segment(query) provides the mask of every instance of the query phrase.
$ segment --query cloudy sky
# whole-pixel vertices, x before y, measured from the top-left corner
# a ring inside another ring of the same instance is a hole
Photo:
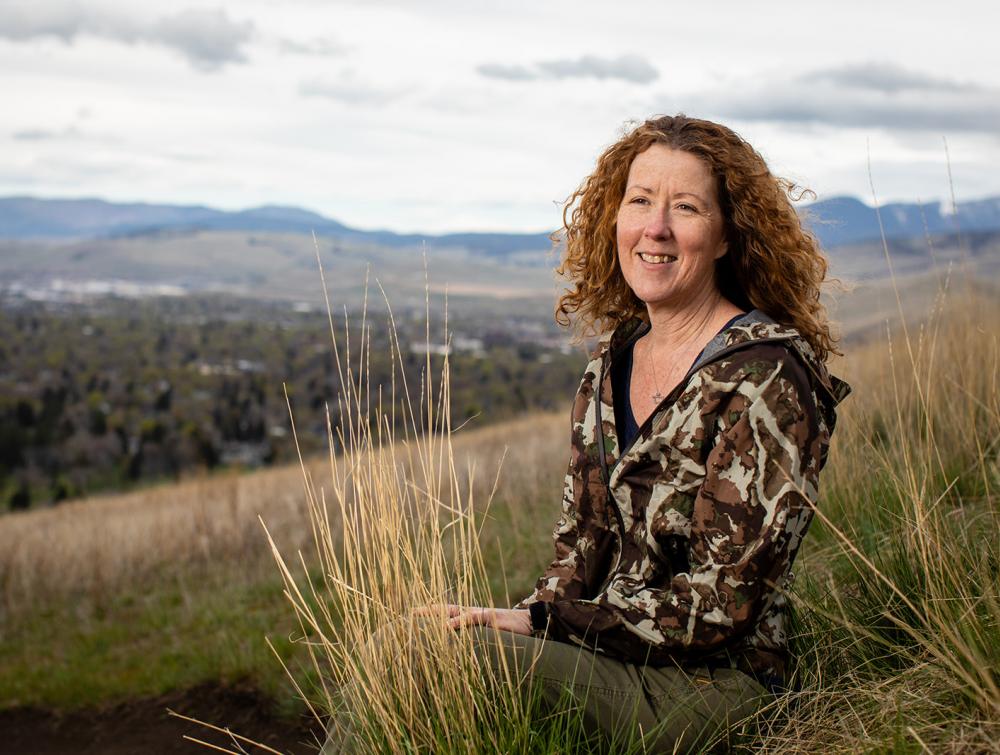
[[[944,142],[947,138],[955,194],[960,199],[1000,194],[1000,56],[995,39],[1000,6],[978,0],[916,5],[911,2],[768,3],[521,0],[328,1],[306,0],[176,3],[39,0],[0,0],[0,87],[6,103],[0,125],[0,193],[198,204],[234,209],[264,204],[298,205],[359,227],[411,231],[551,229],[559,223],[559,204],[590,170],[597,155],[631,119],[680,112],[723,121],[758,146],[774,170],[814,189],[821,198],[847,193],[869,201],[868,155],[879,200],[933,201],[950,193]]]

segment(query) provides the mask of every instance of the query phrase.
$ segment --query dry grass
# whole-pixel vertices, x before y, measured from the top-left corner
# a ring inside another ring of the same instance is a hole
[[[310,521],[322,579],[311,579],[310,561],[300,552],[290,559],[272,539],[271,544],[318,681],[312,689],[297,688],[318,721],[339,720],[334,739],[350,736],[353,749],[375,752],[549,752],[545,739],[533,736],[537,718],[530,699],[517,692],[522,680],[506,665],[481,664],[474,649],[477,632],[453,632],[444,620],[447,604],[490,607],[501,585],[491,580],[483,524],[493,503],[500,472],[495,461],[503,441],[503,455],[520,470],[535,469],[505,493],[507,514],[526,508],[520,494],[537,495],[545,465],[538,463],[539,451],[561,446],[538,431],[546,426],[531,420],[493,432],[477,447],[487,469],[455,448],[451,423],[447,357],[437,384],[428,354],[419,390],[408,386],[398,362],[400,385],[391,385],[388,406],[396,407],[395,392],[400,390],[409,410],[403,418],[382,411],[383,386],[370,386],[366,369],[369,340],[361,341],[356,373],[349,353],[341,356],[332,338],[340,380],[347,390],[339,399],[338,437],[330,430],[330,448],[344,448],[343,457],[329,459],[329,470],[322,482],[303,464]],[[507,515],[506,537],[516,536],[521,518]]]
[[[7,516],[0,520],[0,594],[7,609],[14,614],[43,602],[83,595],[97,599],[114,592],[154,582],[175,565],[211,565],[259,558],[265,544],[256,517],[259,512],[275,522],[277,532],[289,544],[303,544],[308,536],[299,525],[304,515],[296,470],[280,469],[247,475],[229,474],[190,480],[175,485],[161,486],[126,494],[76,501],[56,507]]]
[[[455,674],[436,698],[403,706],[398,691],[419,688],[429,669],[411,666],[390,677],[371,677],[371,669],[385,666],[365,641],[376,628],[397,623],[405,645],[412,629],[398,621],[415,605],[440,600],[505,603],[507,587],[517,599],[550,556],[549,530],[556,516],[567,447],[567,414],[528,417],[502,425],[449,432],[440,392],[415,386],[416,416],[444,431],[427,437],[379,424],[355,427],[346,458],[309,460],[303,469],[289,468],[192,480],[176,485],[0,518],[0,599],[10,612],[29,612],[40,603],[154,583],[178,563],[201,564],[205,570],[253,564],[273,570],[257,517],[264,518],[277,550],[288,558],[287,585],[320,677],[303,691],[321,715],[337,707],[339,686],[361,683],[377,714],[364,722],[371,742],[411,731],[413,743],[444,742],[455,751],[497,748],[502,740],[483,740],[469,700],[488,699],[487,689],[454,697],[477,677],[463,660],[468,654],[441,639],[431,665]],[[1000,300],[971,294],[964,284],[959,292],[937,297],[924,319],[855,347],[832,369],[856,388],[841,410],[830,463],[823,475],[818,515],[797,566],[799,692],[780,699],[759,718],[754,750],[773,752],[941,752],[996,751],[1000,735],[1000,528],[997,501],[1000,424]],[[517,742],[531,724],[510,697],[499,736]],[[358,394],[363,391],[363,361],[356,353],[352,361]],[[317,579],[306,578],[296,554],[300,549]],[[501,458],[505,456],[499,483],[485,512]]]
[[[283,550],[293,551],[312,545],[300,467],[295,465],[240,474],[234,473],[202,477],[125,494],[101,496],[0,517],[0,605],[12,614],[36,608],[39,603],[84,595],[97,600],[111,593],[155,583],[180,564],[216,570],[250,563],[274,569],[258,516],[267,522],[271,535]],[[452,443],[461,474],[471,459],[478,465],[477,494],[485,495],[506,452],[505,467],[524,471],[505,485],[497,500],[512,512],[539,501],[542,494],[557,502],[563,462],[561,455],[568,426],[566,415],[540,414],[480,429],[465,428],[454,434]],[[328,468],[326,459],[308,459],[307,468],[316,479]],[[510,521],[523,524],[525,519],[515,514]]]
[[[1000,707],[1000,542],[996,500],[1000,399],[996,386],[1000,363],[1000,302],[964,287],[961,296],[948,298],[946,278],[924,321],[908,322],[856,351],[836,368],[856,387],[855,397],[843,407],[834,456],[824,478],[825,497],[817,512],[816,531],[798,567],[803,576],[797,602],[801,629],[793,640],[800,656],[797,692],[781,697],[757,718],[752,750],[773,752],[996,750]],[[357,651],[379,627],[402,622],[408,627],[390,646],[389,657],[399,660],[414,634],[406,619],[414,605],[442,601],[481,605],[490,598],[472,496],[464,497],[447,440],[437,446],[417,447],[407,466],[381,459],[379,443],[359,449],[355,467],[367,476],[360,488],[333,474],[333,488],[343,522],[360,522],[358,533],[341,536],[325,525],[326,504],[318,492],[311,499],[327,582],[311,595],[297,594],[291,569],[284,572],[306,635],[319,638],[316,664],[336,689],[362,690],[364,699],[381,701],[365,721],[367,742],[394,750],[440,748],[445,736],[448,751],[497,752],[497,740],[476,738],[476,715],[465,706],[481,696],[481,677],[441,634],[414,668],[405,662],[391,683],[370,673],[388,662]],[[401,699],[420,699],[427,672],[424,662],[453,676],[433,699],[433,710],[419,708],[400,716]],[[512,740],[526,723],[517,709],[502,716]],[[338,697],[325,688],[318,709],[335,711]],[[397,560],[387,565],[377,554],[388,552]]]
[[[760,721],[763,732],[754,749],[777,752],[855,752],[860,751],[941,752],[1000,751],[1000,518],[997,502],[1000,422],[1000,300],[973,295],[964,286],[958,295],[941,291],[928,317],[851,353],[840,369],[855,388],[855,395],[843,406],[832,460],[824,476],[822,502],[798,566],[797,598],[802,633],[795,640],[799,655],[801,692],[781,698]]]

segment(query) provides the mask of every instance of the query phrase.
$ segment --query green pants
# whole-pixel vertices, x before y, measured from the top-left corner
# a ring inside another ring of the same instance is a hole
[[[570,704],[581,710],[584,727],[607,742],[621,742],[625,733],[633,731],[643,738],[640,751],[650,753],[697,752],[711,742],[725,741],[725,731],[734,723],[753,714],[768,697],[762,686],[743,672],[727,668],[711,670],[707,666],[657,668],[627,663],[569,644],[510,633],[484,626],[465,630],[476,633],[472,648],[481,662],[498,665],[504,655],[508,667],[526,681],[524,687],[542,696],[545,707],[555,711]],[[346,710],[333,719],[321,755],[364,752],[352,736],[351,715]]]

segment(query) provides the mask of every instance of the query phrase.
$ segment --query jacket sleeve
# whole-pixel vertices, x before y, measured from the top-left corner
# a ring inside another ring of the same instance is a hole
[[[704,463],[704,477],[693,502],[688,554],[690,571],[674,574],[664,587],[652,587],[624,575],[616,575],[595,599],[556,599],[549,607],[549,637],[574,642],[635,662],[668,663],[673,658],[710,654],[752,632],[770,593],[789,568],[810,521],[817,494],[818,472],[828,436],[818,421],[811,386],[797,359],[790,358],[757,366],[726,397],[718,408],[713,445]],[[658,511],[646,515],[655,530]]]
[[[555,557],[538,580],[532,594],[517,603],[513,608],[526,608],[533,602],[550,602],[556,599],[578,598],[585,594],[586,555],[585,543],[581,543],[576,502],[582,480],[577,473],[575,461],[571,460],[564,482],[561,515],[553,531]]]
[[[553,531],[555,557],[538,580],[532,594],[513,607],[524,608],[535,602],[551,602],[558,599],[575,599],[594,596],[594,584],[607,565],[608,533],[603,523],[606,519],[606,489],[598,462],[596,448],[588,447],[588,423],[594,421],[593,398],[602,370],[603,349],[599,346],[592,356],[577,392],[571,414],[570,459],[563,486],[561,515]]]

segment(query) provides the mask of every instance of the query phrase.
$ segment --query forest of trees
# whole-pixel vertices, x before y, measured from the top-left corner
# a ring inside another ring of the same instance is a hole
[[[136,300],[109,298],[73,305],[21,301],[0,306],[0,509],[23,509],[93,493],[232,465],[253,466],[289,461],[295,454],[284,388],[291,399],[300,443],[307,454],[326,447],[326,404],[336,427],[340,387],[326,313],[299,312],[289,305],[224,298],[177,297]],[[568,408],[584,362],[582,350],[570,351],[546,323],[513,317],[506,320],[473,316],[454,318],[449,327],[453,347],[450,354],[451,404],[454,425],[476,416],[476,424],[496,421],[528,410]],[[427,352],[423,313],[395,313],[402,367],[413,393],[418,393]],[[382,385],[386,403],[393,383],[392,351],[385,315],[368,313],[370,347],[363,359],[372,386]],[[360,366],[361,314],[348,317],[354,375]],[[443,325],[431,322],[431,345],[444,343]],[[341,317],[337,336],[342,358],[348,346]],[[397,411],[401,410],[401,376],[398,364],[395,373]],[[432,356],[432,374],[440,373],[441,355]]]

